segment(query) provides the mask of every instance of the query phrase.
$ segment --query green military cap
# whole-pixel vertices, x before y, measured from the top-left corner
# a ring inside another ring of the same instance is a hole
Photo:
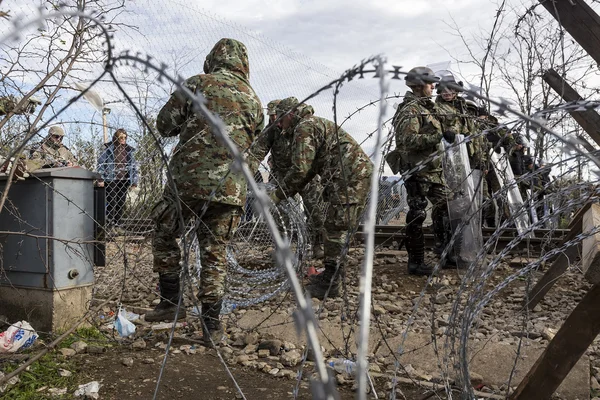
[[[277,106],[277,114],[278,116],[282,115],[286,113],[295,107],[299,105],[299,100],[295,97],[289,97],[280,101]]]
[[[277,111],[277,107],[281,100],[277,99],[279,100],[274,100],[270,101],[267,105],[268,113],[268,115],[276,115]]]

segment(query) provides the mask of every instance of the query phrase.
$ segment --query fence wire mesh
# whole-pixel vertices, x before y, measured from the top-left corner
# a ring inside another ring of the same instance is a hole
[[[59,289],[78,288],[88,301],[77,317],[35,329],[53,339],[50,346],[33,350],[46,353],[59,343],[84,320],[97,328],[102,337],[85,339],[100,349],[108,342],[123,354],[140,341],[165,351],[158,371],[143,396],[161,398],[173,381],[167,371],[179,368],[180,360],[172,353],[198,351],[202,331],[201,308],[196,296],[200,286],[200,246],[195,234],[207,209],[191,218],[178,241],[182,249],[183,293],[178,306],[189,311],[184,324],[155,325],[138,318],[136,336],[122,339],[114,329],[113,319],[122,306],[140,315],[160,302],[152,256],[153,208],[172,181],[168,165],[178,138],[162,138],[156,132],[156,116],[172,91],[183,90],[182,78],[199,73],[204,56],[221,37],[233,37],[247,45],[251,61],[251,82],[264,104],[284,94],[296,96],[350,133],[376,164],[365,214],[346,242],[337,267],[345,267],[341,297],[317,301],[302,291],[304,278],[324,266],[317,255],[321,230],[313,225],[329,216],[326,202],[314,208],[299,194],[273,207],[265,197],[280,185],[263,159],[256,175],[243,161],[243,155],[197,94],[185,93],[193,111],[207,120],[238,161],[232,164],[248,180],[248,194],[237,229],[227,244],[227,281],[222,315],[227,324],[227,343],[213,350],[239,398],[260,397],[231,365],[238,364],[286,379],[281,397],[352,398],[352,383],[359,398],[507,398],[569,312],[590,287],[581,274],[580,245],[600,228],[575,229],[582,208],[598,201],[596,148],[574,138],[568,112],[597,109],[597,101],[563,102],[557,99],[539,110],[518,110],[505,102],[486,98],[477,91],[465,92],[504,118],[500,127],[530,137],[531,168],[504,176],[516,155],[512,147],[499,146],[488,153],[493,164],[474,188],[481,198],[481,207],[468,209],[440,256],[425,256],[435,271],[425,279],[407,275],[404,226],[409,207],[405,182],[429,164],[447,158],[462,142],[438,151],[402,174],[392,175],[382,157],[396,147],[390,114],[404,96],[386,92],[408,72],[376,56],[356,64],[340,76],[273,41],[210,14],[188,3],[171,1],[171,14],[153,2],[128,3],[116,1],[45,2],[41,8],[11,4],[11,12],[20,18],[0,28],[3,66],[0,95],[17,103],[0,122],[3,159],[20,158],[31,170],[21,178],[18,163],[4,164],[1,228],[3,262],[0,268],[0,290],[17,299],[33,318],[39,318],[41,304],[56,303],[59,308],[73,301]],[[465,269],[447,268],[446,257],[474,219],[484,236]],[[567,258],[556,293],[551,292],[534,308],[527,308],[534,284],[545,267]],[[11,359],[0,358],[0,392],[12,398],[20,385],[9,381],[20,372]],[[430,202],[427,206],[425,241],[429,251],[435,246]],[[32,289],[57,291],[56,297],[41,300],[30,295]],[[19,108],[34,97],[41,100],[33,113]],[[355,372],[339,372],[339,359],[357,361],[344,364]],[[469,140],[493,133],[496,129],[482,129]],[[13,311],[3,306],[0,310],[12,324]],[[174,348],[174,340],[184,340],[194,346]],[[108,397],[116,397],[115,387],[105,382]],[[499,358],[490,372],[490,356]],[[332,360],[337,374],[325,365]],[[120,139],[130,147],[115,146]],[[202,389],[192,386],[196,397]],[[50,396],[47,386],[40,393]]]

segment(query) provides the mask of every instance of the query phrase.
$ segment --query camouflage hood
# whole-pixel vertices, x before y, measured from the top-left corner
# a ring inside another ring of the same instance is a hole
[[[248,53],[245,45],[237,40],[227,38],[223,38],[217,42],[206,58],[204,65],[204,72],[210,74],[225,70],[230,72],[247,81],[249,80],[249,68]]]

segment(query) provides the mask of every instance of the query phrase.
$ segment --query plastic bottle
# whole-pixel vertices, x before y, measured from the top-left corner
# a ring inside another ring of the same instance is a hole
[[[345,373],[349,375],[355,375],[357,368],[356,362],[346,359],[341,358],[337,358],[332,360],[327,364],[331,367],[338,373]]]

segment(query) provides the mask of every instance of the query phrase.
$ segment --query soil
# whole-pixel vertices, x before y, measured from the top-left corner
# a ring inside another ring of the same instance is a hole
[[[99,393],[101,399],[148,399],[153,398],[165,351],[154,349],[146,349],[139,351],[118,349],[99,355],[90,354],[74,356],[74,362],[80,370],[80,385],[98,379],[102,385]],[[157,399],[202,399],[221,400],[241,398],[233,381],[214,351],[210,350],[202,354],[171,354],[162,377]],[[292,399],[296,380],[271,377],[267,374],[237,365],[227,365],[246,399]],[[408,400],[421,399],[426,389],[415,389],[403,384],[400,388]],[[313,399],[308,382],[304,379],[301,384],[298,399]],[[356,394],[348,387],[338,387],[341,400],[354,399]],[[127,367],[120,362],[127,357],[131,357],[134,361],[133,366]],[[143,361],[152,358],[155,362],[148,365]]]

